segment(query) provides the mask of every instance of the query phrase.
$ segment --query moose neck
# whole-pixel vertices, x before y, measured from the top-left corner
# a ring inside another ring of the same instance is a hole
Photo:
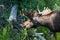
[[[34,21],[39,23],[39,25],[41,25],[45,26],[50,29],[52,28],[51,27],[53,28],[51,29],[54,29],[52,26],[53,26],[53,21],[56,15],[57,14],[52,13],[51,15],[40,16],[34,17],[33,18]]]

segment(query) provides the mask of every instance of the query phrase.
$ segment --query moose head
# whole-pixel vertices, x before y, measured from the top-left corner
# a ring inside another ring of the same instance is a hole
[[[49,8],[45,8],[41,13],[38,8],[38,11],[34,10],[34,12],[32,9],[30,10],[28,15],[27,16],[30,20],[27,21],[23,23],[23,24],[25,28],[28,24],[29,26],[29,28],[34,25],[36,25],[36,27],[38,23],[39,25],[42,24],[45,25],[46,24],[45,21],[46,19],[47,25],[49,21],[47,20],[49,19],[48,16],[45,15],[49,15],[51,11]],[[39,24],[39,23],[40,23],[40,24]]]
[[[31,11],[29,15],[27,16],[31,21],[33,24],[32,26],[35,24],[39,25],[43,25],[45,28],[45,26],[51,30],[49,31],[52,31],[53,32],[55,37],[56,37],[56,32],[60,32],[60,10],[51,11],[51,10],[47,8],[48,9],[43,10],[42,12],[38,11],[39,12],[35,11]],[[30,26],[30,21],[28,21],[29,23]],[[27,23],[26,21],[25,23]],[[25,26],[27,26],[26,24]],[[40,24],[38,24],[38,23],[39,23]],[[55,38],[55,40],[56,40],[56,39]]]

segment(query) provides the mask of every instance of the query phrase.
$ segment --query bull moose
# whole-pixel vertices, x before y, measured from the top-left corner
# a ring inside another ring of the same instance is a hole
[[[29,11],[31,12],[27,15],[26,15],[30,20],[27,21],[22,24],[23,27],[28,27],[29,28],[33,26],[34,28],[34,25],[38,26],[36,25],[41,25],[46,26],[49,30],[50,28],[50,31],[54,33],[55,40],[56,40],[56,32],[60,32],[60,10],[51,11],[48,7],[47,9],[43,10],[40,14],[39,10],[38,12],[36,11]]]

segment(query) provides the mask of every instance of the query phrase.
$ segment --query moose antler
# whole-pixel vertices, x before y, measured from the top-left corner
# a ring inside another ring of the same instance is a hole
[[[46,9],[45,6],[43,12],[42,10],[42,15],[47,15],[51,13],[53,11],[47,7]]]
[[[41,15],[42,15],[42,13],[39,9],[39,6],[37,6],[38,14]]]

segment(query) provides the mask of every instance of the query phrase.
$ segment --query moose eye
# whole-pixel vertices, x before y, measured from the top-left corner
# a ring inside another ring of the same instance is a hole
[[[42,16],[42,14],[37,14],[40,16]]]

